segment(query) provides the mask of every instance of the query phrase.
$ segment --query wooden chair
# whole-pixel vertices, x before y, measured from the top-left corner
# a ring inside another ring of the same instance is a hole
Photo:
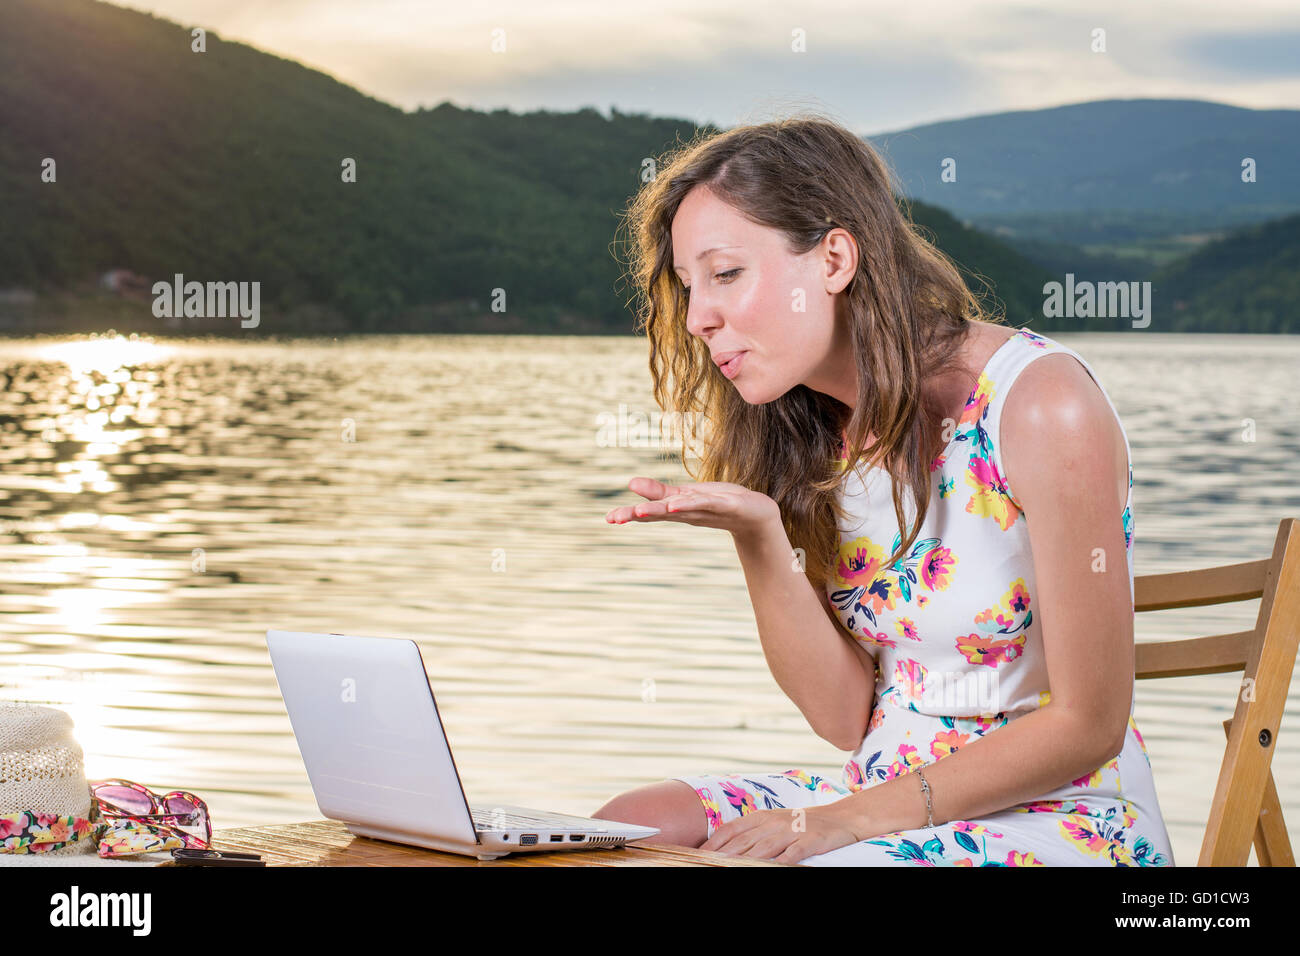
[[[1243,671],[1233,718],[1223,721],[1227,742],[1197,866],[1246,866],[1252,839],[1260,866],[1296,866],[1270,768],[1300,640],[1300,518],[1281,519],[1270,559],[1183,572],[1134,576],[1135,612],[1201,606],[1262,598],[1255,628],[1242,632],[1136,645],[1136,678],[1143,679]]]

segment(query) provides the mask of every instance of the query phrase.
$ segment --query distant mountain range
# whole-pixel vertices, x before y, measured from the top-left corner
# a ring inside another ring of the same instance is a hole
[[[1300,212],[1300,176],[1296,176],[1300,145],[1300,110],[1250,110],[1204,101],[1136,99],[1095,101],[1044,109],[1002,113],[920,126],[870,138],[897,171],[903,193],[943,207],[979,225],[1005,224],[1058,239],[1077,240],[1124,228],[1130,236],[1155,236],[1246,224]],[[956,168],[955,182],[944,182],[940,176],[948,159]],[[1243,163],[1254,168],[1254,182],[1242,182]]]
[[[0,330],[238,331],[234,324],[156,318],[146,289],[179,273],[189,279],[260,283],[263,318],[255,334],[366,331],[626,332],[633,326],[616,235],[620,214],[638,187],[642,162],[696,133],[688,121],[617,112],[476,112],[449,105],[407,113],[291,61],[207,34],[205,53],[191,52],[190,27],[91,0],[7,0],[0,43]],[[872,139],[899,172],[915,221],[964,268],[977,294],[991,286],[1010,323],[1050,331],[1125,329],[1130,318],[1049,318],[1043,314],[1044,284],[1054,281],[1152,281],[1155,329],[1300,331],[1294,308],[1300,201],[1293,161],[1300,138],[1295,111],[1252,111],[1188,101],[1111,101],[941,123]],[[1240,184],[1240,159],[1256,159],[1259,182]],[[947,157],[956,159],[957,182],[938,181]],[[492,310],[496,289],[506,290],[505,312]],[[355,183],[341,175],[348,159],[356,162]]]

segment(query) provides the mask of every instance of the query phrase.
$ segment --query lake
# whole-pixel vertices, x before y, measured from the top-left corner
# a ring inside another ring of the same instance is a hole
[[[613,794],[675,774],[803,768],[836,776],[848,755],[816,737],[768,673],[730,534],[676,523],[606,524],[608,509],[642,500],[625,488],[633,475],[686,480],[675,450],[636,441],[637,418],[655,420],[645,340],[630,337],[376,336],[287,342],[38,338],[0,340],[4,401],[0,521],[0,698],[46,702],[72,714],[90,778],[117,776],[203,795],[219,828],[320,818],[264,645],[267,627],[415,638],[419,643],[470,800],[590,814]],[[1139,575],[1268,557],[1282,516],[1300,516],[1300,415],[1295,411],[1300,339],[1282,336],[1132,334],[1052,334],[1091,361],[1121,413],[1134,453],[1135,558]],[[1146,742],[1178,865],[1195,864],[1239,681],[1224,675],[1137,683],[1136,719]],[[1138,640],[1218,633],[1253,627],[1258,601],[1236,606],[1140,614]],[[1300,746],[1294,690],[1272,763],[1293,843],[1300,842]]]

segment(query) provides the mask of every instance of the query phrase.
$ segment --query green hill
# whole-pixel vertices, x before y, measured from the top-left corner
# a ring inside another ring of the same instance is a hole
[[[1208,326],[1217,330],[1259,333],[1300,333],[1300,215],[1296,215],[1244,229],[1203,247],[1151,276],[1153,295],[1164,316],[1159,325],[1166,331],[1199,331]]]
[[[153,278],[183,275],[262,282],[264,305],[327,304],[362,325],[391,316],[402,306],[425,301],[485,298],[492,287],[505,286],[515,305],[595,279],[590,244],[573,231],[583,221],[564,196],[479,160],[472,145],[418,126],[409,115],[300,65],[208,34],[206,53],[191,53],[189,29],[150,16],[86,0],[18,0],[10,5],[0,43],[5,88],[0,111],[0,181],[5,226],[0,234],[0,283],[49,288],[120,266]],[[58,183],[39,182],[40,162],[47,155],[58,162]],[[341,164],[346,157],[357,161],[357,182],[341,182]],[[541,246],[553,253],[540,259],[532,253]]]

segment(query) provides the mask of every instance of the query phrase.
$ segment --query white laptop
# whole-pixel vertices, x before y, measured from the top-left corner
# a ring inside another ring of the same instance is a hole
[[[418,647],[413,640],[267,630],[267,642],[276,676],[319,809],[325,817],[343,822],[356,835],[473,856],[488,861],[510,853],[616,847],[658,834],[658,828],[532,810],[511,805],[469,807],[437,709]]]

